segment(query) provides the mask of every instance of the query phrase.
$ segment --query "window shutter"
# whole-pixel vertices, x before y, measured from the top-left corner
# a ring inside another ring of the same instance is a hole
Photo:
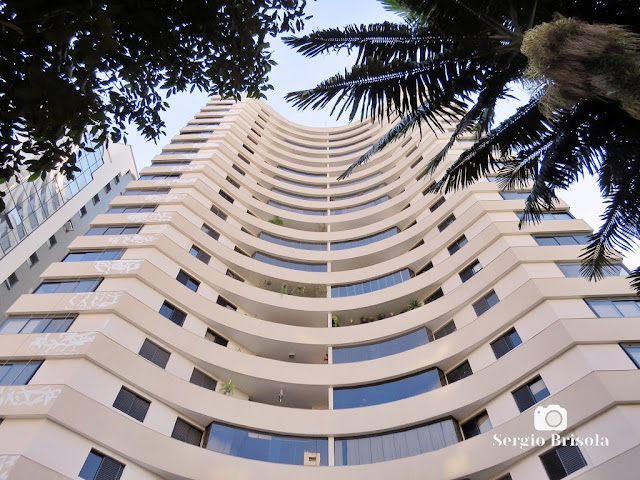
[[[491,344],[491,346],[496,357],[497,360],[510,351],[510,348],[505,337],[502,337],[497,340]]]
[[[150,402],[140,397],[136,396],[135,397],[129,413],[131,416],[141,422],[143,422],[146,416],[146,414],[150,405]]]
[[[135,396],[132,392],[128,390],[123,387],[118,394],[114,402],[113,407],[123,412],[128,414],[134,402]]]
[[[578,447],[569,445],[567,446],[561,446],[556,449],[556,453],[566,472],[567,476],[582,468],[587,465],[585,460]]]
[[[217,381],[200,371],[194,368],[192,375],[190,379],[190,382],[196,385],[215,391],[217,385]]]
[[[104,457],[96,474],[93,480],[119,480],[124,469],[124,465],[109,457]]]
[[[520,412],[524,411],[536,403],[536,402],[528,386],[525,385],[512,393]]]
[[[564,468],[557,454],[555,449],[550,451],[549,451],[540,456],[542,462],[546,472],[550,480],[559,480],[567,476]]]
[[[177,418],[173,431],[171,436],[176,439],[193,445],[200,446],[201,441],[203,432],[190,424],[179,418]]]

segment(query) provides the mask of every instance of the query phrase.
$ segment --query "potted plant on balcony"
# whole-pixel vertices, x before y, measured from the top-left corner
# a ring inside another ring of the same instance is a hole
[[[230,379],[226,381],[221,383],[220,388],[220,392],[223,394],[228,396],[232,395],[236,388],[236,386]]]

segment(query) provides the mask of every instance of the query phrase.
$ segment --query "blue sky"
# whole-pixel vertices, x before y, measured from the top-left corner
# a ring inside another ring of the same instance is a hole
[[[309,126],[335,126],[347,123],[346,116],[338,120],[330,115],[330,109],[318,111],[298,111],[285,102],[283,97],[286,93],[311,87],[334,74],[342,71],[351,63],[346,53],[334,54],[308,59],[303,57],[285,45],[278,39],[272,39],[271,44],[274,53],[272,58],[278,63],[271,72],[270,83],[276,88],[268,93],[268,100],[272,107],[289,120]],[[305,24],[305,33],[320,28],[339,27],[352,23],[365,24],[385,21],[399,21],[398,17],[387,11],[375,0],[318,0],[308,2],[307,13],[314,17]],[[163,114],[166,125],[166,135],[160,138],[157,143],[147,142],[132,127],[128,130],[127,139],[132,146],[139,169],[149,165],[152,157],[160,152],[162,147],[195,115],[205,103],[208,96],[200,91],[192,94],[181,94],[169,98],[170,109]],[[600,216],[604,209],[595,180],[587,177],[560,195],[571,207],[571,211],[576,217],[583,218],[594,228],[600,224]],[[630,268],[636,268],[640,263],[640,253],[637,248],[632,254],[628,255],[625,264]],[[502,105],[498,116],[505,117],[516,108],[517,103],[512,101]]]

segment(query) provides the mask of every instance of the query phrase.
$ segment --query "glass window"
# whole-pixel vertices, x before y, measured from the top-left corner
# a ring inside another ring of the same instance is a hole
[[[260,252],[255,252],[254,258],[259,261],[272,265],[284,268],[292,269],[311,272],[327,272],[327,264],[317,264],[297,262],[282,259],[267,255]]]
[[[440,232],[444,231],[445,229],[455,221],[456,217],[452,214],[448,217],[441,223],[437,227]]]
[[[568,476],[586,466],[587,463],[580,451],[579,447],[568,445],[557,447],[541,455],[540,459],[550,480],[559,480]]]
[[[298,465],[303,465],[312,463],[326,466],[328,458],[328,442],[326,438],[318,438],[287,436],[249,430],[213,422],[210,426],[205,448],[224,454],[245,458],[276,463]]]
[[[207,329],[207,331],[205,335],[205,339],[206,339],[222,346],[225,347],[228,345],[228,340],[210,329]]]
[[[493,290],[492,290],[482,298],[473,304],[473,307],[477,316],[481,315],[491,308],[493,306],[499,302],[499,298],[498,297]]]
[[[65,256],[62,261],[65,262],[88,261],[93,261],[116,260],[120,259],[125,250],[122,249],[107,249],[109,250],[93,251],[72,251]]]
[[[326,197],[311,197],[298,194],[291,193],[277,188],[272,188],[271,191],[278,194],[292,198],[294,198],[307,201],[319,201],[323,202],[326,201]]]
[[[525,385],[512,392],[512,394],[520,411],[523,412],[550,395],[550,394],[543,380],[538,376]]]
[[[470,279],[472,277],[481,270],[482,270],[482,266],[478,260],[475,260],[474,262],[459,273],[459,275],[463,283]]]
[[[569,235],[541,236],[534,236],[534,238],[538,244],[542,246],[555,245],[566,245],[585,244],[589,243],[589,235],[585,234],[573,234]]]
[[[638,369],[640,367],[640,343],[626,343],[620,345],[634,363]]]
[[[317,185],[307,184],[287,179],[282,177],[277,176],[273,179],[286,183],[303,187],[308,188],[319,189],[323,189],[327,187],[324,185]]]
[[[598,317],[602,317],[606,318],[613,317],[633,317],[640,316],[640,301],[636,299],[622,299],[585,299],[585,301],[596,315]]]
[[[458,251],[461,248],[468,243],[468,241],[464,235],[459,238],[452,244],[447,247],[448,249],[449,254],[452,255]]]
[[[211,213],[212,212],[221,219],[226,221],[228,217],[226,213],[224,212],[219,208],[215,205],[212,205],[210,209]]]
[[[170,320],[178,326],[182,326],[186,317],[186,313],[182,311],[176,307],[165,301],[160,309],[159,313]]]
[[[540,214],[540,220],[560,220],[573,219],[574,217],[568,212],[545,212]],[[515,212],[518,218],[522,220],[524,215],[523,212]]]
[[[500,193],[503,199],[507,200],[522,199],[527,199],[530,194],[530,192],[518,192],[512,191],[514,192],[502,192]]]
[[[364,293],[364,284],[369,284],[371,292],[391,286],[395,284],[394,278],[395,273],[393,273],[382,277],[357,284],[342,286],[331,286],[332,297],[334,298],[346,296],[352,296],[357,295],[356,290],[356,285],[359,285],[362,289],[362,293]],[[411,276],[409,269],[400,270],[400,283],[408,280]],[[346,292],[344,291],[346,286]]]
[[[561,270],[565,277],[578,277],[582,276],[581,273],[582,264],[577,262],[575,263],[558,263],[556,264]],[[629,271],[620,263],[616,263],[611,265],[604,267],[602,273],[605,277],[608,276],[625,276],[629,274]]]
[[[150,213],[155,211],[158,205],[134,205],[132,206],[114,206],[109,208],[106,213]]]
[[[517,346],[521,344],[522,342],[516,330],[512,329],[490,344],[497,360],[503,356],[507,353],[512,350]]]
[[[309,250],[313,250],[322,251],[327,250],[327,243],[315,243],[290,240],[279,237],[263,232],[261,232],[258,237],[259,238],[268,242],[281,245],[299,249]]]
[[[327,175],[324,173],[313,173],[300,171],[296,170],[280,165],[278,165],[277,168],[287,172],[295,174],[309,177],[313,177],[326,178]],[[291,141],[288,142],[292,143]],[[305,147],[307,147],[306,144]]]
[[[338,209],[331,209],[331,214],[334,215],[345,214],[354,212],[362,210],[382,203],[390,199],[388,196],[384,196],[377,199],[360,205]]]
[[[334,408],[338,409],[362,407],[391,402],[401,399],[406,398],[424,393],[443,386],[443,379],[442,374],[436,367],[413,375],[376,384],[344,388],[338,388],[334,389]]]
[[[211,258],[211,256],[195,245],[192,245],[192,246],[189,253],[200,260],[201,261],[206,264],[208,264]]]
[[[434,212],[436,210],[446,202],[444,201],[446,201],[444,197],[440,197],[430,208],[430,212]],[[423,195],[426,194],[426,189],[424,192],[423,190]]]
[[[357,465],[374,463],[393,460],[434,451],[459,442],[461,438],[457,423],[452,419],[445,419],[428,424],[409,428],[404,430],[360,437],[335,439],[335,466],[350,465]]]
[[[469,376],[473,374],[473,372],[467,359],[464,362],[446,374],[446,377],[448,384],[454,383]]]
[[[170,190],[169,188],[156,188],[152,189],[129,189],[121,194],[125,196],[140,195],[161,195],[168,194]]]
[[[390,237],[399,233],[399,229],[396,226],[392,228],[387,230],[371,236],[355,240],[336,242],[331,242],[331,250],[340,250],[359,247],[360,246],[366,245],[377,242],[386,238]]]
[[[102,281],[102,278],[97,278],[93,279],[74,280],[62,281],[46,281],[40,284],[34,291],[35,294],[50,293],[61,293],[84,292],[91,292],[95,291]]]
[[[134,226],[130,225],[128,226],[124,226],[105,226],[91,227],[84,235],[116,235],[137,234],[143,226]]]
[[[209,226],[205,224],[203,224],[201,228],[201,230],[211,237],[218,241],[220,234]]]
[[[125,467],[125,465],[117,461],[94,450],[91,450],[79,474],[79,477],[85,480],[119,480]]]
[[[9,362],[0,364],[0,385],[26,385],[31,379],[41,365],[43,361],[29,361],[25,362]]]
[[[309,215],[324,216],[328,213],[324,210],[315,210],[298,208],[292,207],[276,202],[270,200],[266,204],[289,212],[304,214]]]
[[[455,326],[454,320],[451,320],[441,327],[441,328],[434,332],[434,340],[436,340],[448,335],[456,331],[457,331],[456,324]]]
[[[182,270],[180,270],[176,278],[177,280],[188,288],[195,292],[197,292],[200,282],[199,282]]]
[[[488,415],[485,410],[478,415],[471,419],[461,424],[461,430],[466,440],[486,432],[492,429],[492,425]]]
[[[75,319],[75,316],[32,316],[8,317],[0,327],[0,334],[18,334],[41,333],[57,333],[66,332]]]
[[[237,311],[237,307],[223,297],[219,295],[216,301],[217,304],[225,308],[235,311]]]
[[[333,363],[346,363],[370,360],[396,354],[408,350],[412,349],[429,342],[431,337],[430,333],[426,328],[422,328],[404,335],[380,342],[362,345],[347,347],[333,347]]]

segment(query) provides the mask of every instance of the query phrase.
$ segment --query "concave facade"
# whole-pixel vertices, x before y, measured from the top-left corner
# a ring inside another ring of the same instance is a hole
[[[286,121],[263,102],[211,100],[109,209],[94,220],[88,234],[74,240],[64,261],[50,265],[35,293],[23,296],[9,309],[9,319],[1,327],[0,453],[0,472],[10,478],[123,480],[180,479],[378,479],[401,478],[511,480],[634,478],[640,463],[640,308],[621,265],[614,265],[600,283],[590,283],[579,276],[578,260],[591,228],[571,215],[563,202],[540,223],[518,230],[518,213],[524,207],[523,192],[501,192],[491,176],[465,190],[443,196],[424,193],[433,178],[419,176],[426,162],[447,141],[426,131],[405,137],[341,183],[335,177],[384,133],[386,127],[368,122],[330,129],[306,128]],[[553,404],[568,410],[568,422],[561,436],[596,440],[558,447],[551,444],[552,428],[564,428],[562,414]],[[453,159],[469,142],[462,141],[450,152]],[[529,443],[508,444],[514,437]]]

